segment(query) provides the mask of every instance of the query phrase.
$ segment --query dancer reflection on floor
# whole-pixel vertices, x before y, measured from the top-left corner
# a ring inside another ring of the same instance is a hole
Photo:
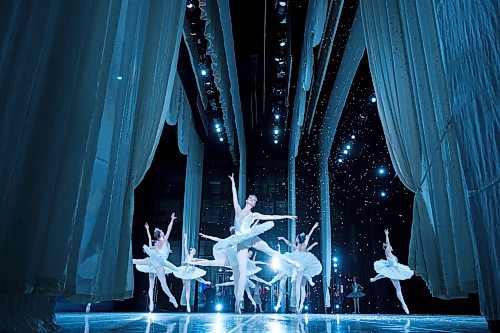
[[[409,314],[409,310],[404,300],[400,283],[400,280],[410,279],[414,273],[409,267],[398,263],[397,257],[392,253],[393,249],[389,241],[389,230],[385,229],[384,231],[386,238],[383,248],[385,252],[386,260],[382,259],[374,262],[374,269],[378,273],[374,278],[370,278],[370,282],[374,282],[380,279],[385,278],[390,279],[396,290],[396,295],[402,306],[402,307],[406,314]]]

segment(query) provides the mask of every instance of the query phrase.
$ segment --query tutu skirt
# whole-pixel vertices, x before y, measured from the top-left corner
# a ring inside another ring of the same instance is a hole
[[[135,265],[136,269],[141,272],[146,273],[151,273],[156,274],[156,270],[155,267],[147,265]],[[166,275],[171,274],[173,271],[169,268],[165,266],[163,266],[164,270]]]
[[[246,233],[236,234],[221,240],[214,245],[214,254],[217,250],[220,254],[220,251],[241,243],[245,243],[246,247],[251,245],[251,239],[269,230],[274,227],[274,222],[269,221],[261,224],[256,224],[250,228]]]
[[[354,298],[360,298],[365,296],[366,294],[360,291],[354,291],[352,292],[345,297]]]
[[[408,266],[400,264],[394,260],[384,260],[382,259],[374,262],[374,268],[377,273],[382,275],[390,279],[399,280],[404,280],[409,279],[413,276],[414,272]]]
[[[144,244],[143,248],[147,255],[149,256],[154,267],[162,266],[170,271],[174,272],[178,270],[178,267],[173,264],[159,254],[156,250],[152,249],[145,245]]]
[[[174,276],[175,276],[180,279],[187,280],[193,280],[201,277],[205,275],[206,271],[197,267],[189,265],[183,265],[173,272]]]
[[[309,252],[293,251],[294,252],[284,254],[287,258],[296,262],[300,264],[300,266],[297,271],[304,276],[313,277],[320,274],[322,270],[322,266],[319,260],[313,254]],[[290,266],[292,265],[287,264]]]

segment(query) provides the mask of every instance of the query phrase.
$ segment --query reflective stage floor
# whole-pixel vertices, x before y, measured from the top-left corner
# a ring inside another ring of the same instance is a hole
[[[226,313],[219,314],[213,313],[194,313],[190,314],[172,313],[154,313],[150,315],[146,313],[56,313],[57,323],[62,326],[61,332],[137,332],[152,333],[157,332],[168,333],[179,332],[183,333],[192,332],[238,333],[248,332],[271,333],[281,333],[362,332],[488,332],[486,320],[482,317],[470,316],[379,315],[325,314],[248,314],[238,315]]]

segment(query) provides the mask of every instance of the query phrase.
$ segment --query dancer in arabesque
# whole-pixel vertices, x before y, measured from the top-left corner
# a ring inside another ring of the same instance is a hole
[[[410,279],[414,273],[409,267],[398,263],[397,257],[392,253],[393,249],[389,240],[389,230],[385,229],[384,231],[386,238],[383,248],[385,252],[386,260],[382,259],[374,262],[374,269],[378,273],[374,278],[370,278],[370,282],[374,282],[380,279],[385,278],[390,279],[396,290],[396,295],[402,306],[402,307],[406,314],[409,314],[409,310],[404,300],[400,283],[401,280]]]

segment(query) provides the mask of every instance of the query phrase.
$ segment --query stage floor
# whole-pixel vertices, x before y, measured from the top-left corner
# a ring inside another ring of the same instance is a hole
[[[344,314],[340,315],[310,314],[297,315],[293,314],[246,314],[238,315],[226,313],[194,313],[190,314],[172,313],[154,313],[150,315],[146,313],[56,313],[57,323],[62,326],[61,332],[138,332],[151,333],[158,332],[167,333],[180,332],[184,333],[191,332],[238,333],[249,332],[272,333],[281,333],[364,332],[488,332],[487,325],[485,318],[474,316],[375,315],[360,315]]]

